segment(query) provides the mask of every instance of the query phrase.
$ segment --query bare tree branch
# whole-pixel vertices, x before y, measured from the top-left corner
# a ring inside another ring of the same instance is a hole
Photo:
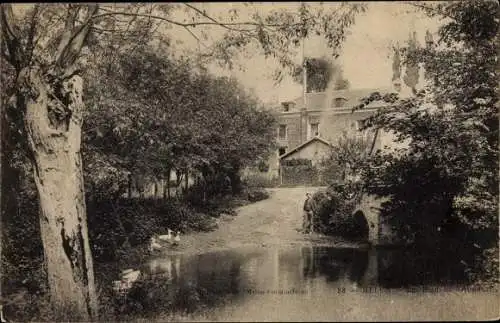
[[[64,50],[68,45],[74,32],[75,23],[77,18],[77,9],[69,3],[68,8],[66,15],[64,31],[60,40],[56,54],[56,61],[58,61],[62,54]]]
[[[8,51],[4,52],[3,53],[5,57],[15,68],[18,72],[22,68],[24,55],[23,50],[21,46],[19,36],[15,33],[13,24],[14,22],[14,18],[11,4],[2,4],[0,7],[0,20],[2,34],[2,38],[5,42],[7,46]]]
[[[31,18],[29,35],[28,36],[27,44],[26,48],[26,52],[28,56],[28,64],[30,63],[33,57],[34,47],[35,49],[36,45],[38,39],[35,39],[35,36],[38,23],[38,17],[40,6],[39,2],[33,6],[34,7]]]
[[[175,25],[182,26],[186,26],[209,25],[217,25],[214,23],[203,22],[197,23],[184,23],[176,21],[163,17],[155,15],[145,14],[136,13],[122,12],[113,11],[109,11],[104,13],[96,15],[92,17],[93,21],[103,17],[110,16],[120,15],[127,16],[134,16],[139,17],[152,18],[165,21]]]
[[[14,31],[12,24],[14,19],[12,10],[12,6],[9,4],[5,4],[1,6],[2,27],[5,29],[6,36],[10,39],[17,39],[18,37]]]
[[[148,18],[148,17],[165,21],[175,25],[182,26],[191,27],[203,25],[208,25],[219,26],[227,28],[227,26],[251,26],[280,27],[286,27],[302,25],[304,22],[300,22],[293,24],[263,24],[261,23],[248,21],[244,22],[232,22],[234,23],[227,22],[205,21],[201,21],[189,23],[185,23],[169,19],[168,18],[156,15],[141,14],[135,13],[112,11],[108,11],[98,15],[96,15],[91,18],[95,20],[107,16],[117,15],[132,16],[144,17]],[[236,31],[250,31],[252,30],[246,29],[233,29]]]
[[[114,29],[105,28],[93,26],[91,26],[91,30],[102,33],[114,33],[122,35],[126,35],[130,33],[131,33],[128,29],[124,30],[120,30]]]
[[[64,41],[66,44],[58,54],[56,57],[56,65],[60,67],[65,68],[69,66],[74,63],[83,46],[88,35],[90,31],[90,28],[93,22],[92,18],[98,10],[99,8],[97,4],[91,4],[87,6],[88,8],[88,13],[86,21],[81,25],[74,31],[72,33],[68,41]]]
[[[187,3],[185,3],[183,4],[189,8],[190,8],[198,13],[204,17],[208,19],[213,23],[220,26],[232,31],[236,31],[240,32],[243,31],[243,32],[247,31],[251,31],[252,30],[245,29],[241,29],[233,28],[228,26],[229,24],[224,23],[220,22],[215,19],[211,17],[203,11]],[[231,25],[235,24],[239,24],[237,23],[231,23]],[[258,25],[260,24],[256,24],[254,25]],[[253,22],[252,25],[254,24]]]
[[[191,35],[191,36],[197,40],[198,44],[202,45],[203,47],[208,49],[209,47],[203,43],[199,37],[195,34],[194,33],[194,32],[189,29],[189,27],[184,26],[183,28],[187,30]]]
[[[411,1],[413,2],[408,2],[408,5],[418,9],[436,14],[452,19],[456,19],[456,17],[454,17],[446,13],[438,8],[433,7],[420,2],[415,2]]]

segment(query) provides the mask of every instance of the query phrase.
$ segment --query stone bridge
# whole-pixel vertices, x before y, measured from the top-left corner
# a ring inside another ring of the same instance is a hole
[[[387,198],[378,198],[373,195],[370,195],[366,193],[361,193],[362,195],[359,203],[353,213],[353,217],[358,218],[359,221],[366,221],[368,228],[368,241],[373,245],[378,245],[388,243],[390,239],[390,231],[387,225],[384,224],[380,217],[380,212],[381,204],[387,200]]]

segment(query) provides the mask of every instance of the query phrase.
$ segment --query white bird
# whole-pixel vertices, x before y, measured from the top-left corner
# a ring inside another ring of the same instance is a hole
[[[114,280],[112,283],[113,283],[113,287],[112,287],[115,292],[119,294],[124,294],[128,291],[127,290],[131,288],[134,282],[137,281],[141,273],[140,270],[126,269],[121,272],[120,278],[122,279],[118,280]]]
[[[122,270],[121,275],[122,276],[126,275],[134,271],[134,270],[129,268],[129,269]]]
[[[3,314],[3,307],[4,306],[0,305],[0,322],[4,323],[5,321],[5,323],[8,322],[4,317]]]
[[[149,251],[160,250],[162,249],[162,246],[158,243],[154,237],[151,237],[150,242],[149,248],[151,250]]]
[[[168,229],[168,234],[166,235],[162,235],[158,236],[159,239],[166,242],[171,242],[172,238],[172,230],[170,229]]]
[[[130,288],[133,283],[138,280],[139,276],[140,276],[141,272],[140,270],[131,270],[133,271],[127,270],[126,273],[121,272],[123,273],[122,274],[121,278],[122,282],[126,283],[127,287],[129,287]]]
[[[173,245],[178,245],[181,239],[180,238],[180,231],[177,231],[177,233],[174,239]]]
[[[135,281],[138,279],[141,272],[140,270],[130,270],[132,271],[127,270],[126,273],[122,273],[122,280],[131,281]]]

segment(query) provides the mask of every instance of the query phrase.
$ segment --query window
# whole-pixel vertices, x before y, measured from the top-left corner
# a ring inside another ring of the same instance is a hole
[[[281,125],[279,126],[278,135],[278,139],[281,140],[286,140],[287,130],[287,126],[285,125]]]
[[[314,137],[319,135],[319,123],[311,123],[310,126],[310,137]]]
[[[290,110],[295,108],[295,103],[293,102],[282,102],[281,105],[283,109],[283,112],[289,112]]]
[[[338,97],[334,99],[335,105],[335,107],[342,107],[344,106],[346,101],[348,101],[344,98],[342,97]]]
[[[280,156],[286,153],[286,147],[280,147],[278,151],[279,156]]]

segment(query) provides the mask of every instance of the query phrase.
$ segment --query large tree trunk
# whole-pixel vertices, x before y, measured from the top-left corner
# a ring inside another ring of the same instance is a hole
[[[40,203],[40,224],[51,299],[59,314],[68,315],[73,319],[87,320],[95,318],[97,306],[92,257],[89,243],[83,180],[82,161],[80,152],[81,138],[82,111],[84,107],[82,96],[83,85],[82,78],[76,75],[64,80],[54,81],[50,85],[38,69],[27,68],[20,72],[18,80],[18,105],[25,108],[25,128],[34,167],[34,176]]]

